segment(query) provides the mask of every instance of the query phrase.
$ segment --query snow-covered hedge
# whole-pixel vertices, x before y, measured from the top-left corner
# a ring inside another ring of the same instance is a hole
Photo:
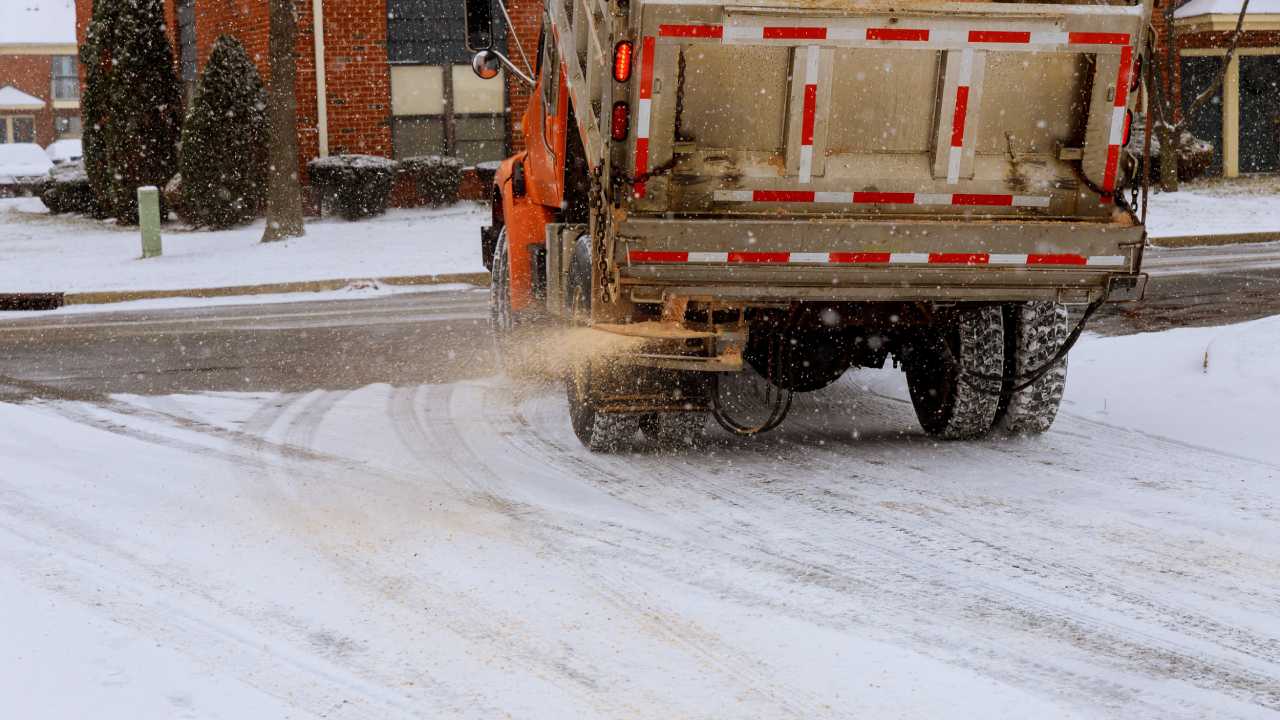
[[[396,171],[397,163],[386,158],[366,155],[337,155],[324,158],[318,158],[308,163],[308,170],[313,188],[318,192],[323,206],[350,220],[381,214],[386,210]]]
[[[82,161],[63,163],[53,168],[48,177],[41,185],[39,193],[42,201],[52,214],[71,213],[81,213],[91,215],[99,215],[100,209]]]
[[[398,167],[399,172],[408,177],[415,187],[416,195],[430,205],[439,206],[457,202],[462,178],[463,163],[459,158],[435,155],[406,158],[400,161]]]

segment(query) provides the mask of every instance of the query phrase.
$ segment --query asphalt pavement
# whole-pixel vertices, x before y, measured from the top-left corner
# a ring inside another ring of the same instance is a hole
[[[109,393],[162,394],[217,391],[291,391],[345,389],[380,383],[398,386],[448,382],[490,375],[495,371],[487,325],[487,290],[474,289],[397,294],[372,298],[72,314],[8,315],[0,323],[0,400],[33,397],[97,398]],[[1148,251],[1144,267],[1152,276],[1144,302],[1105,306],[1089,329],[1108,335],[1239,322],[1280,313],[1280,244]]]

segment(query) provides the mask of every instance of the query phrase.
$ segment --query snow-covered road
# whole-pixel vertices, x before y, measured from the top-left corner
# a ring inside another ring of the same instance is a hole
[[[572,438],[560,390],[497,379],[331,391],[116,397],[104,403],[45,401],[0,407],[0,591],[6,599],[0,630],[0,693],[7,717],[391,718],[778,718],[1277,717],[1280,701],[1280,463],[1115,426],[1078,401],[1044,438],[937,444],[919,435],[897,373],[867,371],[801,400],[781,432],[752,442],[714,434],[694,452],[591,455]]]

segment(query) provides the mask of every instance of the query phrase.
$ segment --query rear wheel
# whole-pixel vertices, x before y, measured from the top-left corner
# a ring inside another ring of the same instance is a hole
[[[1001,382],[992,378],[1002,377],[1005,351],[1003,314],[1000,306],[982,306],[960,310],[953,321],[929,331],[911,344],[903,359],[911,398],[919,423],[928,434],[945,439],[973,439],[985,436],[993,426],[1000,406]]]
[[[610,413],[602,410],[604,395],[601,391],[607,377],[603,372],[604,368],[589,358],[582,358],[573,362],[566,373],[565,383],[571,423],[574,433],[583,445],[592,451],[613,452],[629,448],[639,430],[641,415],[634,413]],[[586,326],[590,316],[592,268],[589,237],[585,235],[578,240],[570,266],[566,295],[570,322],[576,326]]]
[[[1008,306],[1005,311],[1005,326],[1007,350],[1006,367],[1014,378],[1025,376],[1042,368],[1058,353],[1070,334],[1070,322],[1066,305],[1050,302],[1028,302]],[[1055,420],[1065,390],[1067,363],[1065,356],[1040,378],[1025,388],[1012,391],[1021,381],[1009,381],[1006,404],[999,416],[997,426],[1006,432],[1022,434],[1036,434],[1046,432]]]

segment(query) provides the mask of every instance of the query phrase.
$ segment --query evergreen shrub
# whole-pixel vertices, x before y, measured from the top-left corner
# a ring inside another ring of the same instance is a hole
[[[437,206],[452,204],[458,201],[463,171],[463,161],[458,158],[436,155],[407,158],[399,161],[399,172],[409,177],[415,188],[416,195],[430,205]]]

